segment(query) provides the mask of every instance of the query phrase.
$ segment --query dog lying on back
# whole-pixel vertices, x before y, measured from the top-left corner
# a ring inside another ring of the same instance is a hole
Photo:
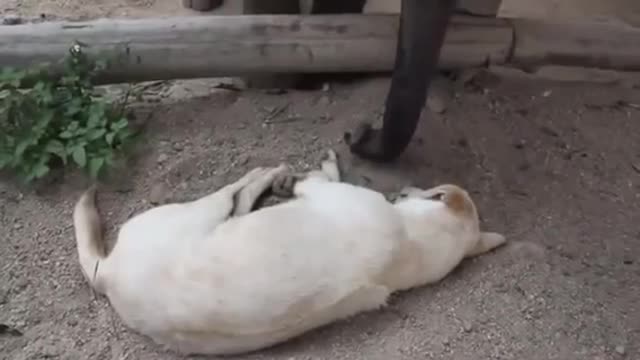
[[[335,152],[329,151],[320,168],[303,176],[291,173],[285,165],[273,168],[256,168],[238,180],[207,196],[191,202],[159,206],[131,218],[120,229],[117,242],[110,254],[106,254],[102,243],[101,224],[95,204],[95,189],[88,190],[77,203],[73,215],[80,265],[87,280],[96,291],[105,295],[127,326],[181,353],[226,355],[254,351],[280,343],[313,329],[358,313],[383,307],[391,293],[440,281],[465,258],[482,254],[506,242],[501,234],[480,231],[476,208],[466,191],[454,185],[443,185],[427,190],[407,187],[393,204],[378,192],[341,182]],[[260,195],[269,189],[293,199],[280,204],[252,211],[252,207]]]

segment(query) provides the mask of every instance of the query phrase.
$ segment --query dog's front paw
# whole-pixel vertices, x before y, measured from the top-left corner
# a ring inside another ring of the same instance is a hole
[[[291,172],[287,172],[276,175],[273,182],[272,189],[273,194],[280,197],[287,198],[293,197],[294,188],[297,182],[301,179],[301,175]]]
[[[321,159],[322,162],[334,162],[334,163],[338,161],[337,154],[334,149],[329,149],[327,150],[326,150]]]

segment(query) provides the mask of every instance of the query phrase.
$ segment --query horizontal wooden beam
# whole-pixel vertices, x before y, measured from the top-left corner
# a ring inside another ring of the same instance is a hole
[[[514,28],[516,40],[512,57],[509,61],[513,66],[526,70],[535,70],[535,68],[547,65],[574,66],[626,71],[640,71],[640,28],[609,23],[583,22],[557,22],[529,19],[513,19],[511,22]]]
[[[76,41],[86,44],[89,52],[117,52],[121,63],[107,71],[101,81],[111,83],[118,82],[247,75],[253,73],[375,72],[392,70],[399,16],[391,15],[346,15],[257,15],[178,17],[147,19],[102,19],[84,22],[59,22],[5,26],[0,27],[0,66],[23,67],[33,63],[54,62],[67,55],[69,47]],[[455,68],[482,65],[489,59],[500,62],[507,58],[512,38],[512,29],[504,20],[458,17],[451,26],[441,58],[442,68]]]
[[[105,52],[117,55],[120,62],[106,71],[99,80],[103,83],[249,75],[264,73],[381,72],[391,71],[393,65],[398,25],[398,15],[346,15],[259,15],[172,17],[145,19],[105,19],[83,22],[61,22],[0,26],[0,67],[9,66],[21,68],[34,63],[55,62],[67,55],[69,47],[76,41],[86,44],[86,51],[94,53]],[[509,19],[456,16],[449,27],[440,61],[440,69],[451,69],[480,66],[491,64],[510,65],[526,69],[544,65],[585,66],[606,69],[640,71],[640,29],[606,24],[555,23],[539,20]]]

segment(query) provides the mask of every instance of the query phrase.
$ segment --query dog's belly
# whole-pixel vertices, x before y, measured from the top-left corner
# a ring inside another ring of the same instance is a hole
[[[386,287],[378,285],[370,285],[358,289],[342,300],[325,308],[308,313],[306,318],[292,325],[279,328],[264,329],[260,332],[237,334],[224,333],[224,328],[218,333],[215,328],[210,331],[163,331],[150,335],[154,340],[182,353],[191,354],[204,354],[229,355],[243,353],[263,349],[286,341],[319,327],[361,312],[377,309],[385,304],[390,292]]]

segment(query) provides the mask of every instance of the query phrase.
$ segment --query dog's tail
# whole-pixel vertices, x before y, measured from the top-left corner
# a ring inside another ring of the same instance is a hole
[[[95,203],[96,191],[96,187],[94,185],[84,193],[76,204],[74,209],[73,218],[79,261],[83,274],[94,290],[100,293],[104,293],[104,285],[99,272],[100,261],[106,259],[106,250],[103,241],[102,227],[100,217]]]

